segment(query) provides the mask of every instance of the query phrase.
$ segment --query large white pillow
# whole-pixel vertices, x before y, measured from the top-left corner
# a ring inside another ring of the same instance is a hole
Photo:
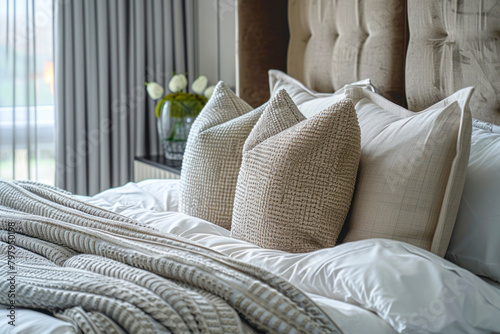
[[[273,96],[282,89],[285,89],[294,102],[305,117],[309,118],[346,98],[344,88],[342,88],[333,93],[319,93],[308,88],[300,81],[279,70],[269,70],[269,83],[271,96]],[[375,88],[371,84],[370,79],[366,79],[351,84],[351,86],[356,86],[368,89],[375,92]]]
[[[486,276],[500,282],[500,127],[479,121],[474,121],[471,142],[471,149],[467,174],[459,211],[452,237],[446,255],[447,259],[479,275]]]
[[[450,240],[457,214],[464,183],[469,155],[471,130],[471,116],[468,104],[474,88],[465,88],[438,103],[420,112],[413,112],[396,105],[383,97],[367,89],[352,86],[344,88],[346,95],[354,101],[361,130],[361,157],[356,188],[349,217],[346,222],[348,230],[344,241],[353,241],[371,238],[383,238],[404,241],[431,251],[439,255],[444,256]]]

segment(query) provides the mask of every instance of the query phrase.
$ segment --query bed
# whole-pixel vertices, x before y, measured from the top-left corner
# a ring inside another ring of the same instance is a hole
[[[240,27],[240,95],[257,108],[249,107],[221,83],[208,109],[216,113],[227,105],[242,110],[232,128],[225,127],[216,141],[224,141],[235,127],[244,138],[239,150],[245,152],[244,159],[214,158],[215,154],[226,155],[234,145],[205,154],[214,147],[203,142],[205,128],[193,126],[180,180],[148,180],[111,189],[92,197],[78,197],[53,188],[28,182],[0,182],[0,211],[2,254],[2,297],[1,333],[157,333],[172,332],[441,333],[500,333],[500,210],[500,55],[500,5],[495,1],[374,1],[291,1],[271,4],[240,1],[238,10],[249,28]],[[323,200],[335,196],[326,180],[317,176],[334,167],[355,176],[334,179],[351,185],[342,188],[352,202]],[[253,57],[255,42],[270,45],[289,36],[286,73],[270,69],[280,67],[279,50]],[[290,112],[293,117],[285,131],[287,136],[272,140],[280,130],[270,133],[266,125],[273,121],[269,109]],[[314,119],[328,119],[324,111],[335,101],[335,107],[328,112],[339,116],[323,126]],[[272,23],[283,24],[287,12],[289,30],[272,28]],[[312,142],[294,141],[296,133],[306,133]],[[344,214],[323,215],[322,205]],[[316,221],[342,221],[334,228]],[[312,162],[304,157],[309,146],[314,153]],[[250,154],[265,143],[265,154]],[[289,156],[298,157],[300,164],[289,163]],[[199,124],[215,119],[201,115]],[[274,205],[255,203],[264,197]],[[286,232],[286,242],[273,236]],[[350,146],[336,143],[352,138]],[[286,227],[271,224],[285,219]],[[328,160],[339,154],[350,158]],[[283,179],[286,191],[276,186]],[[227,182],[238,186],[229,192]],[[314,217],[303,224],[304,216]],[[236,171],[232,180],[225,176]]]

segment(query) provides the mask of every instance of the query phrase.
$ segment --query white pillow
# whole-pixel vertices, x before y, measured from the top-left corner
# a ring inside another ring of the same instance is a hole
[[[273,96],[282,89],[285,89],[294,102],[305,117],[309,118],[346,98],[344,88],[339,89],[334,93],[318,93],[306,87],[303,83],[281,71],[277,70],[269,70],[269,83],[271,96]],[[366,79],[351,84],[351,86],[356,86],[368,89],[375,92],[375,88],[371,84],[370,79]]]
[[[467,174],[459,211],[452,237],[446,255],[447,259],[479,275],[486,276],[500,282],[500,126],[496,126],[475,120],[473,124],[473,128],[471,140],[471,149]]]
[[[345,88],[346,95],[354,101],[361,130],[361,157],[356,188],[349,217],[346,222],[347,232],[344,241],[353,241],[371,238],[384,238],[403,241],[444,256],[449,243],[456,219],[464,183],[469,155],[471,130],[471,117],[468,103],[474,88],[465,88],[438,103],[420,112],[413,112],[396,105],[383,97],[366,89],[352,86]]]

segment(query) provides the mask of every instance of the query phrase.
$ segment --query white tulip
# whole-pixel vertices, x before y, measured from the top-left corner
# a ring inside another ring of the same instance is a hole
[[[204,92],[204,96],[209,100],[212,95],[214,91],[215,87],[214,85],[207,87]]]
[[[150,83],[146,83],[146,88],[148,93],[151,98],[151,99],[155,100],[160,98],[163,97],[164,93],[164,89],[162,86],[155,82],[148,82]]]
[[[173,93],[179,92],[183,90],[187,87],[187,79],[184,74],[177,74],[172,77],[172,78],[169,83],[169,90]]]
[[[201,75],[193,82],[192,87],[191,87],[194,93],[202,95],[203,93],[207,87],[208,81],[207,77],[203,75]]]

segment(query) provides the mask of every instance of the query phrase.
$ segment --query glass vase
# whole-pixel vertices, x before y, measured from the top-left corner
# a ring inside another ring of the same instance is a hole
[[[158,130],[161,142],[165,153],[165,157],[170,160],[182,160],[191,127],[196,117],[202,109],[195,104],[194,104],[189,100],[166,100],[163,105],[160,117],[158,119]]]

